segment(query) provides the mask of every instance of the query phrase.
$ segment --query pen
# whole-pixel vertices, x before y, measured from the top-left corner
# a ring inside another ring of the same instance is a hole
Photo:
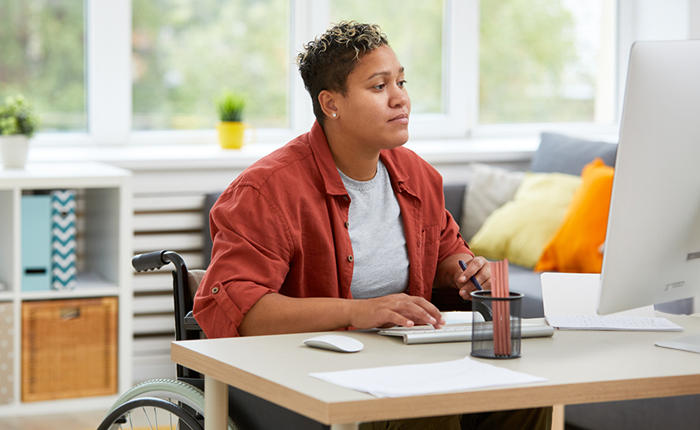
[[[477,290],[482,291],[483,289],[480,284],[476,279],[475,276],[471,276],[470,280],[476,288]],[[467,266],[465,262],[461,260],[459,260],[459,264],[462,270],[465,271],[467,270]]]

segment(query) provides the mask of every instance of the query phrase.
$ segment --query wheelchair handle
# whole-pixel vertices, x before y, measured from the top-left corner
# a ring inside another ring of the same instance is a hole
[[[132,258],[132,265],[137,272],[139,272],[158,269],[172,262],[177,271],[186,277],[187,272],[187,268],[183,258],[180,255],[173,251],[161,250],[137,255]]]
[[[169,264],[169,261],[164,260],[163,258],[167,251],[165,250],[161,250],[137,255],[132,258],[132,265],[137,272],[139,272],[158,269],[165,265]]]

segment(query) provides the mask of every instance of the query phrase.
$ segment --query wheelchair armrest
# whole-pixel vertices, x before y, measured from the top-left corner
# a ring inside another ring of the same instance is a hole
[[[201,328],[197,322],[193,315],[193,311],[189,311],[184,318],[184,322],[183,327],[184,325],[185,330],[197,330],[201,331]]]

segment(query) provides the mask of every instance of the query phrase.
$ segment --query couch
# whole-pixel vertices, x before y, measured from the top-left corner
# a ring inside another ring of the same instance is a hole
[[[565,406],[566,429],[636,430],[657,429],[700,429],[700,395]],[[494,214],[512,200],[523,181],[524,172],[508,172],[482,165],[472,165],[466,181],[460,184],[446,184],[444,190],[447,208],[458,223],[465,239],[478,239],[482,229],[486,227]],[[586,165],[599,157],[607,166],[614,166],[617,145],[611,143],[590,141],[552,133],[542,133],[540,145],[530,161],[529,172],[546,174],[555,173],[578,176]],[[544,316],[539,272],[535,272],[532,267],[510,264],[509,273],[509,283],[511,290],[524,293],[523,317],[532,318]],[[692,313],[692,299],[675,302],[656,306],[657,311],[679,314]]]

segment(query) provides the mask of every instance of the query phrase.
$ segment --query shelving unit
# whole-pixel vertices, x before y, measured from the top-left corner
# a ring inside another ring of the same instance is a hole
[[[23,170],[0,170],[0,282],[6,286],[6,291],[0,291],[0,305],[5,305],[11,316],[0,321],[0,327],[11,336],[10,357],[12,370],[7,381],[0,381],[0,399],[4,398],[1,387],[10,385],[12,391],[0,405],[0,415],[24,415],[37,412],[45,413],[107,407],[132,385],[131,363],[132,356],[132,270],[130,266],[132,231],[131,225],[133,213],[129,171],[101,163],[39,163],[27,165]],[[38,300],[115,297],[118,301],[118,369],[118,389],[114,395],[38,402],[21,402],[22,303]],[[71,290],[22,291],[21,232],[21,202],[24,191],[74,189],[81,191],[83,205],[81,242],[84,246],[76,288]]]

